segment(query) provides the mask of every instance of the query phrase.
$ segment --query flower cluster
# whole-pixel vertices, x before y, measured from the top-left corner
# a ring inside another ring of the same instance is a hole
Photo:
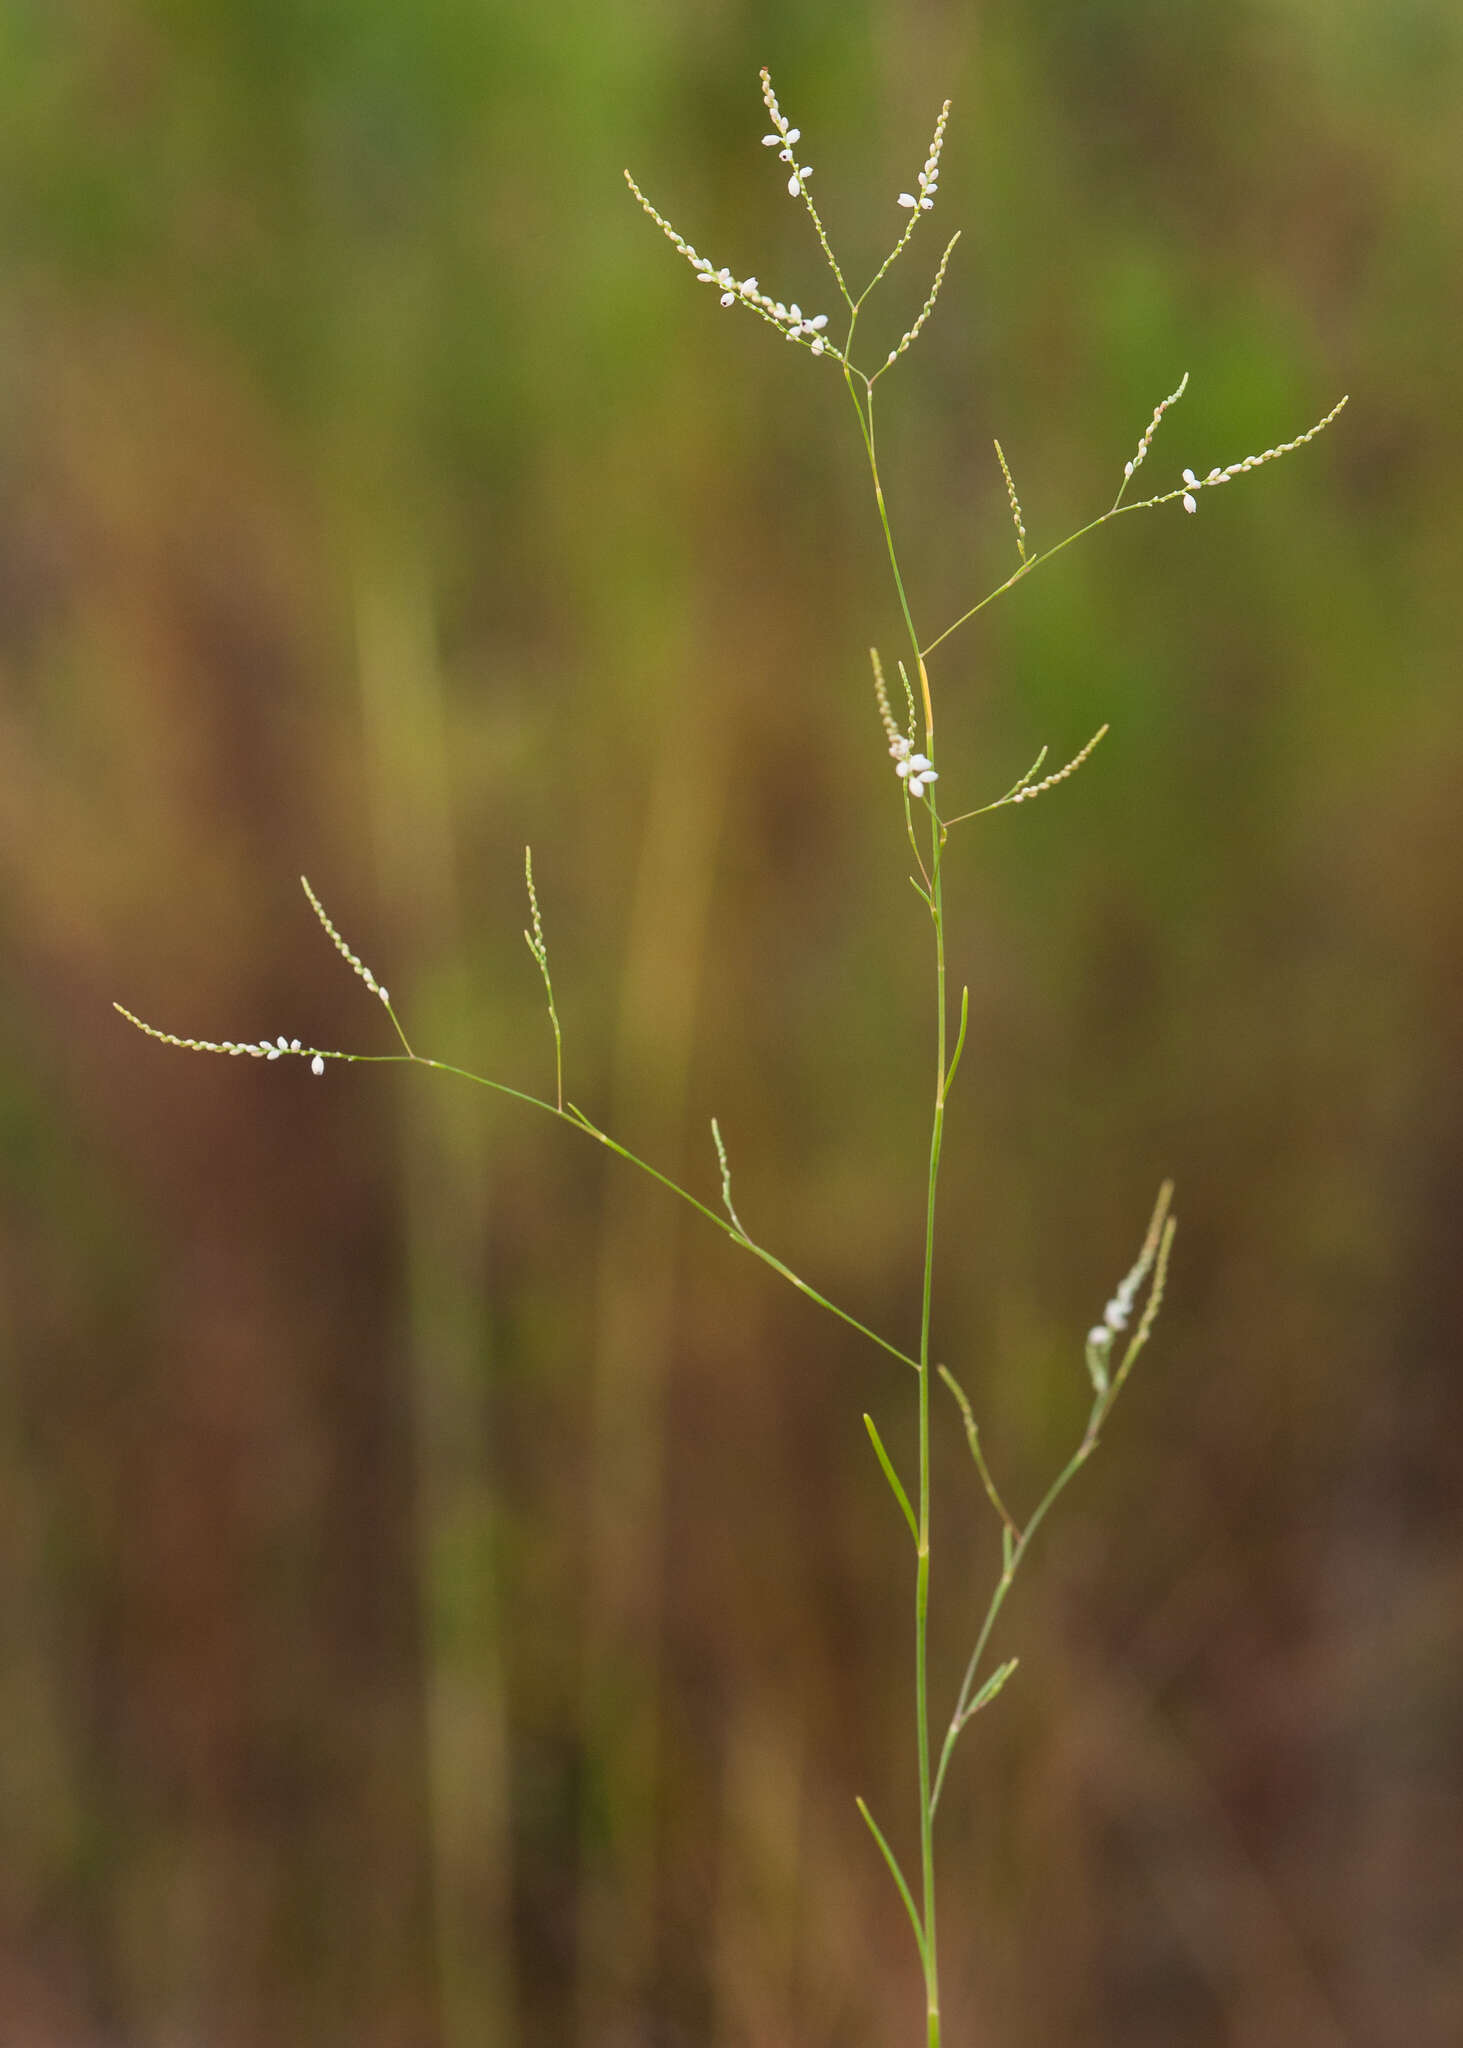
[[[627,170],[624,174],[629,187],[642,208],[690,264],[700,281],[718,286],[721,305],[745,304],[782,332],[787,339],[805,344],[815,356],[826,354],[842,362],[841,352],[824,338],[828,315],[805,315],[796,303],[788,305],[761,291],[756,276],[738,280],[727,267],[718,268],[698,252],[649,201]]]
[[[1230,477],[1241,477],[1262,463],[1272,463],[1303,448],[1306,442],[1325,432],[1347,401],[1343,398],[1336,401],[1324,419],[1307,428],[1293,440],[1283,440],[1276,449],[1264,449],[1263,455],[1248,455],[1239,463],[1229,463],[1225,469],[1212,469],[1206,477],[1197,477],[1192,469],[1184,469],[1184,512],[1197,512],[1200,503],[1194,495],[1210,483],[1227,483]]]
[[[805,183],[812,173],[812,165],[799,165],[794,149],[800,138],[800,129],[789,125],[781,110],[767,70],[761,72],[763,97],[775,131],[762,138],[764,146],[777,148],[780,160],[791,167],[787,185],[789,195],[796,197],[805,196]]]
[[[1135,456],[1125,464],[1124,473],[1125,480],[1130,479],[1145,458],[1157,429],[1169,407],[1182,397],[1187,385],[1189,373],[1186,371],[1175,391],[1158,404],[1148,425],[1142,434]]]
[[[1115,1337],[1129,1328],[1139,1294],[1151,1271],[1153,1283],[1138,1330],[1130,1344],[1122,1371],[1126,1371],[1151,1328],[1161,1302],[1174,1224],[1169,1214],[1172,1183],[1163,1184],[1139,1258],[1114,1293],[1104,1309],[1102,1321],[1089,1330],[1086,1341],[1089,1367],[1099,1396],[1107,1393],[1107,1356]]]
[[[351,949],[333,924],[306,877],[300,876],[302,887],[321,925],[337,950],[367,987],[389,1009],[389,992]],[[282,1039],[279,1046],[285,1047]]]
[[[1213,467],[1202,480],[1190,467],[1182,471],[1182,501],[1185,511],[1192,514],[1197,510],[1196,493],[1202,488],[1221,484],[1300,448],[1315,438],[1333,422],[1348,402],[1348,398],[1344,396],[1327,414],[1304,433],[1292,440],[1223,467]]]
[[[959,239],[958,231],[944,251],[929,295],[914,323],[890,352],[879,374],[896,362],[899,356],[906,352],[915,340],[934,309],[955,246]],[[911,221],[894,253],[896,257],[907,240],[918,217],[917,213]]]
[[[795,301],[790,307],[760,291],[756,276],[737,281],[726,268],[714,269],[709,260],[693,255],[692,262],[700,281],[720,286],[720,303],[724,308],[740,301],[749,304],[784,330],[790,340],[807,340],[814,354],[822,354],[827,347],[821,335],[828,323],[828,315],[805,316]]]
[[[231,1056],[246,1056],[274,1061],[289,1055],[306,1055],[300,1038],[286,1039],[282,1034],[272,1041],[266,1039],[256,1042],[204,1041],[168,1033],[146,1023],[119,1003],[114,1003],[113,1008],[143,1034],[160,1042],[178,1048]],[[325,1056],[317,1051],[309,1054],[312,1073],[318,1077],[325,1072]]]
[[[902,191],[898,197],[898,204],[906,209],[931,210],[937,193],[939,164],[951,102],[946,101],[938,118],[929,153],[917,179],[917,195]]]
[[[1109,728],[1105,722],[1080,751],[1062,767],[1038,782],[1025,781],[1001,801],[1013,803],[1028,801],[1047,792],[1069,777],[1082,767],[1108,732]]]
[[[924,796],[928,785],[938,779],[938,773],[924,753],[914,751],[912,741],[901,734],[891,739],[889,750],[896,763],[896,773],[904,781],[911,796],[918,799]]]
[[[1121,1284],[1106,1306],[1102,1322],[1090,1330],[1087,1337],[1087,1346],[1103,1350],[1111,1345],[1114,1337],[1127,1329],[1132,1316],[1136,1294],[1146,1274],[1146,1268],[1139,1263]]]

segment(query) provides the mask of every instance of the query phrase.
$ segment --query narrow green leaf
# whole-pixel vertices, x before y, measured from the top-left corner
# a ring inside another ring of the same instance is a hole
[[[969,1001],[969,986],[963,986],[962,991],[960,1021],[956,1044],[945,1078],[945,1090],[947,1095],[959,1066],[965,1043],[968,1023]]]
[[[902,1509],[909,1527],[912,1538],[918,1548],[918,1524],[906,1492],[896,1473],[871,1416],[865,1412],[863,1420],[880,1465],[895,1497]]]
[[[928,1967],[928,1958],[925,1934],[909,1887],[890,1847],[862,1798],[857,1797],[856,1804],[884,1857],[902,1898],[912,1926],[922,1962]]]
[[[1018,1667],[1019,1659],[1013,1658],[1002,1665],[985,1681],[971,1704],[969,1711],[972,1715],[994,1700]]]
[[[995,1699],[1018,1667],[1019,1659],[1013,1658],[996,1669],[984,1683],[961,1716],[959,1725],[963,1728],[969,1720]]]

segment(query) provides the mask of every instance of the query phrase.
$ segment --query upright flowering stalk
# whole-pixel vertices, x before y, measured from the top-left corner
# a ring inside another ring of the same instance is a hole
[[[1015,529],[1019,566],[942,628],[926,636],[918,630],[881,483],[876,426],[876,384],[907,354],[935,309],[958,236],[947,243],[918,316],[869,371],[857,361],[854,348],[866,304],[937,201],[950,104],[943,105],[913,190],[900,191],[895,204],[907,217],[891,249],[859,293],[851,290],[808,188],[813,168],[800,156],[801,131],[786,118],[765,69],[760,78],[771,130],[762,140],[786,169],[786,192],[804,206],[841,302],[843,333],[829,338],[830,317],[764,291],[758,280],[702,256],[626,176],[636,200],[725,308],[744,307],[812,357],[836,363],[855,416],[907,651],[897,665],[906,718],[896,719],[878,652],[873,655],[875,699],[916,868],[915,888],[930,920],[934,1047],[917,1351],[909,1351],[840,1307],[748,1232],[733,1202],[729,1159],[719,1124],[711,1119],[722,1209],[671,1180],[596,1123],[566,1095],[564,1050],[531,860],[524,862],[530,920],[524,936],[544,986],[552,1038],[553,1091],[539,1094],[416,1053],[384,988],[342,938],[307,882],[305,892],[329,940],[389,1016],[398,1045],[385,1053],[326,1051],[293,1038],[202,1039],[165,1032],[122,1010],[136,1029],[173,1048],[278,1061],[303,1057],[318,1077],[329,1059],[411,1064],[477,1084],[548,1116],[665,1186],[764,1266],[916,1376],[917,1476],[911,1497],[870,1415],[863,1418],[876,1457],[906,1524],[913,1548],[913,1688],[918,1797],[915,1831],[919,1869],[914,1881],[866,1805],[858,1803],[908,1914],[924,1976],[926,2048],[939,2048],[941,2025],[933,1848],[935,1819],[956,1742],[969,1723],[996,1699],[1016,1670],[1016,1658],[988,1666],[987,1652],[1006,1597],[1047,1515],[1096,1448],[1104,1424],[1152,1330],[1161,1301],[1174,1229],[1165,1185],[1138,1259],[1087,1334],[1084,1354],[1092,1395],[1087,1424],[1072,1454],[1023,1521],[1009,1509],[989,1467],[971,1403],[955,1374],[933,1361],[932,1336],[938,1187],[948,1101],[962,1058],[968,1021],[967,989],[955,1015],[947,988],[944,857],[950,831],[976,817],[1038,798],[1069,779],[1092,755],[1106,724],[1061,769],[1042,777],[1046,748],[1005,793],[943,815],[929,660],[969,618],[1073,542],[1119,516],[1177,503],[1194,513],[1199,494],[1304,446],[1336,418],[1344,399],[1303,435],[1204,474],[1185,468],[1179,486],[1130,504],[1125,495],[1166,414],[1183,394],[1188,377],[1156,407],[1108,509],[1046,548],[1033,549],[1011,470],[998,442],[996,449]],[[931,1386],[936,1373],[950,1391],[981,1487],[1000,1525],[1001,1570],[947,1720],[931,1708],[927,1649],[931,1554]]]
[[[878,652],[872,656],[877,709],[903,797],[906,829],[918,870],[915,886],[931,921],[935,1056],[926,1189],[917,1371],[917,1482],[911,1499],[870,1416],[864,1419],[878,1462],[903,1514],[914,1545],[914,1679],[919,1875],[914,1883],[862,1801],[859,1806],[885,1858],[909,1917],[925,1978],[927,2048],[939,2048],[940,2011],[933,1845],[934,1818],[955,1741],[971,1719],[997,1696],[1016,1667],[1011,1659],[982,1678],[982,1660],[1007,1592],[1041,1522],[1096,1446],[1102,1425],[1153,1325],[1162,1293],[1174,1228],[1165,1187],[1138,1262],[1117,1289],[1085,1345],[1094,1403],[1077,1449],[1022,1527],[1007,1510],[986,1463],[971,1405],[953,1375],[939,1368],[957,1402],[981,1482],[1001,1521],[1003,1566],[935,1762],[932,1757],[927,1640],[930,1569],[932,1319],[938,1188],[948,1099],[962,1055],[968,1018],[968,991],[963,991],[953,1049],[947,983],[943,858],[950,828],[978,815],[1040,796],[1067,779],[1087,760],[1108,729],[1105,724],[1062,768],[1038,781],[1045,751],[1005,794],[946,818],[939,811],[935,757],[935,712],[927,659],[966,619],[1072,541],[1120,514],[1178,501],[1192,514],[1199,492],[1302,445],[1334,420],[1339,406],[1298,439],[1200,477],[1186,468],[1179,488],[1130,505],[1123,500],[1166,412],[1182,396],[1188,377],[1155,410],[1108,511],[1043,551],[1031,551],[1016,486],[999,441],[995,446],[1010,504],[1020,560],[1016,572],[928,639],[918,632],[881,482],[876,429],[876,384],[912,347],[935,308],[957,238],[948,242],[919,315],[870,372],[857,362],[854,343],[865,304],[907,246],[921,217],[935,208],[950,107],[943,105],[913,190],[900,191],[896,203],[910,218],[862,292],[851,291],[807,186],[812,167],[800,158],[801,130],[787,119],[765,68],[760,79],[773,130],[761,139],[788,169],[787,192],[804,203],[844,305],[846,328],[840,343],[821,350],[839,364],[865,451],[875,506],[909,654],[898,667],[909,714],[907,725],[895,719]],[[768,318],[753,281],[740,286],[721,271],[722,304],[748,303]],[[703,275],[708,267],[630,181],[639,203]],[[775,302],[770,317],[796,340],[802,337]],[[1112,1354],[1126,1336],[1116,1367]]]

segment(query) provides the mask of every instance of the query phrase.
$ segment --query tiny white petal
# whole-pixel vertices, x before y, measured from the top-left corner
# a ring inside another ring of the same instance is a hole
[[[745,294],[756,294],[758,287],[758,281],[755,275],[742,280],[740,289]]]
[[[789,144],[796,143],[800,138],[800,129],[793,127],[785,130],[785,139]]]
[[[1182,480],[1191,487],[1198,486],[1199,480],[1191,468],[1185,468],[1182,473]]]
[[[824,344],[821,338],[815,337],[810,344],[810,352],[816,355],[820,355],[824,350]]]
[[[324,1057],[317,1052],[311,1062],[311,1071],[316,1077],[323,1076],[325,1069]]]
[[[737,294],[731,291],[725,291],[720,298],[720,303],[722,307],[729,307],[734,304]]]
[[[798,196],[800,191],[799,175],[795,172],[793,176],[788,180],[787,190],[791,196]]]
[[[902,779],[908,778],[914,773],[913,764],[910,760],[900,760],[896,766],[896,773]]]
[[[302,1050],[300,1038],[296,1038],[291,1041],[290,1046],[291,1052],[297,1053]]]
[[[800,306],[795,302],[789,307],[789,316],[792,321],[796,323],[802,321],[802,315]]]
[[[761,138],[763,146],[774,147],[778,145],[782,138],[776,133],[772,133]]]
[[[1103,1325],[1098,1325],[1089,1330],[1087,1334],[1087,1344],[1092,1347],[1105,1349],[1112,1341],[1112,1332]]]
[[[934,202],[930,197],[921,198],[920,205],[921,210],[932,210]]]
[[[917,203],[915,197],[907,192],[901,192],[898,196],[898,205],[904,208],[913,209]]]
[[[1211,469],[1205,481],[1211,483],[1222,479],[1223,472],[1217,467]]]
[[[383,986],[379,986],[376,991],[383,1005],[389,1004],[389,999],[388,990]]]
[[[1197,509],[1197,499],[1190,493],[1186,492],[1183,496],[1182,502],[1185,513],[1194,514]]]
[[[277,1048],[269,1048],[266,1054],[267,1059],[271,1061],[277,1061],[281,1055]]]
[[[288,1041],[283,1035],[279,1035],[275,1042],[278,1049],[282,1051],[288,1050]]]
[[[808,324],[815,330],[823,330],[828,324],[828,316],[825,314],[820,314],[812,319]]]
[[[779,153],[780,159],[791,164],[795,159],[791,148],[784,147]]]
[[[1134,472],[1134,463],[1130,460],[1125,465],[1124,472],[1125,478],[1131,478]]]

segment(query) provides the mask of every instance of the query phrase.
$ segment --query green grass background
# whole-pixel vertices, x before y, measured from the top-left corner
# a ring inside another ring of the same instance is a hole
[[[907,1458],[911,1387],[882,1359],[574,1136],[429,1076],[192,1059],[134,1037],[112,998],[177,1031],[389,1049],[384,1017],[322,940],[295,881],[306,871],[427,1052],[546,1088],[553,1050],[522,938],[521,846],[533,841],[575,1099],[641,1152],[714,1197],[708,1116],[720,1116],[747,1228],[856,1313],[904,1338],[914,1328],[930,1054],[926,955],[864,651],[899,636],[837,373],[702,293],[623,191],[625,163],[699,249],[830,312],[815,245],[761,148],[757,66],[770,64],[851,272],[878,261],[945,94],[956,102],[938,204],[872,321],[893,339],[922,299],[943,231],[966,230],[938,314],[884,401],[885,476],[919,619],[932,632],[1014,564],[996,433],[1039,545],[1103,507],[1156,399],[1192,375],[1150,458],[1154,487],[1290,438],[1350,390],[1353,405],[1323,441],[1200,505],[1123,522],[1024,583],[932,662],[947,808],[998,794],[1046,741],[1063,760],[1105,719],[1112,736],[1062,792],[968,829],[948,872],[953,975],[971,984],[971,1040],[949,1132],[936,1327],[1019,1513],[1068,1451],[1086,1415],[1080,1339],[1130,1258],[1158,1180],[1174,1175],[1182,1230],[1160,1337],[1000,1631],[1022,1672],[960,1753],[940,1813],[947,2034],[963,2048],[1447,2048],[1463,2036],[1463,1188],[1462,559],[1463,19],[1447,0],[1068,0],[1068,5],[624,0],[7,0],[0,29],[0,2037],[26,2048],[859,2048],[917,2037],[917,1961],[853,1795],[911,1848],[911,1570],[859,1413]],[[936,1458],[934,1698],[949,1701],[997,1557],[951,1413]]]

